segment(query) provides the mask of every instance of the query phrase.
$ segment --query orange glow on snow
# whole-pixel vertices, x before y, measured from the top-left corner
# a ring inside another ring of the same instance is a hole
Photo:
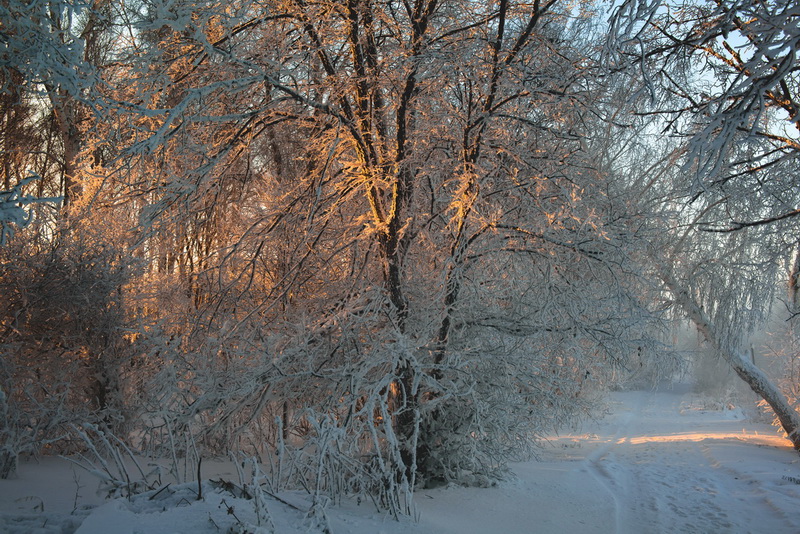
[[[617,441],[617,444],[627,443],[636,445],[650,443],[656,444],[661,443],[692,442],[698,442],[706,440],[735,440],[757,445],[765,445],[774,447],[791,449],[791,443],[786,439],[776,435],[772,435],[750,434],[730,432],[726,433],[722,432],[689,432],[673,434],[624,438]]]

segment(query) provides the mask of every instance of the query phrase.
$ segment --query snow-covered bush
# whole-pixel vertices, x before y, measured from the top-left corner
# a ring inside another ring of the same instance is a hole
[[[66,450],[69,446],[63,423],[94,421],[116,428],[124,428],[125,401],[121,396],[120,378],[132,344],[126,330],[123,295],[130,262],[120,254],[119,249],[85,227],[78,231],[78,220],[70,231],[62,231],[55,237],[50,227],[35,225],[0,249],[0,291],[5,296],[0,303],[0,348],[3,354],[0,370],[0,387],[4,391],[6,416],[3,429],[4,443],[20,452],[38,453],[42,446],[49,443],[51,451]]]
[[[85,423],[79,427],[71,424],[71,431],[81,442],[85,451],[77,454],[77,459],[67,458],[99,479],[100,483],[98,491],[103,492],[109,498],[125,497],[129,499],[135,495],[155,489],[160,482],[160,470],[156,468],[146,472],[132,450],[119,438],[111,432],[102,430],[96,425]]]
[[[20,456],[38,454],[47,446],[62,441],[66,436],[63,425],[72,418],[66,405],[68,385],[51,385],[47,395],[43,397],[40,386],[32,384],[25,386],[20,392],[20,384],[14,382],[9,362],[0,361],[0,479],[9,478],[15,474]]]

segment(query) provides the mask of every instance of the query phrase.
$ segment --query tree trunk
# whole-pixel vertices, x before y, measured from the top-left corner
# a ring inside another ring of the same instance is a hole
[[[792,314],[797,313],[798,304],[800,304],[800,244],[798,244],[792,259],[792,265],[789,274],[789,296],[790,310]]]
[[[16,473],[18,460],[18,455],[9,448],[0,450],[0,479],[7,479],[12,477]]]
[[[51,103],[55,115],[57,127],[63,143],[62,183],[63,209],[68,211],[79,192],[79,183],[77,179],[78,159],[82,144],[82,139],[77,125],[78,119],[76,108],[77,104],[67,92],[63,91],[51,91]]]
[[[728,348],[721,339],[714,324],[685,288],[677,281],[671,271],[662,264],[659,268],[659,274],[662,280],[671,292],[676,302],[686,313],[706,339],[724,358],[742,380],[769,405],[776,415],[793,446],[795,450],[800,451],[800,416],[782,393],[762,371],[751,362],[747,355],[737,350]]]
[[[14,446],[14,432],[9,421],[9,411],[7,398],[2,388],[0,388],[0,420],[2,420],[0,428],[0,437],[4,438],[5,443],[0,444],[0,479],[7,479],[16,473],[18,458],[18,451]]]

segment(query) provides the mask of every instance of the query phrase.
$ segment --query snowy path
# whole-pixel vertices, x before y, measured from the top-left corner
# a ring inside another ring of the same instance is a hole
[[[452,533],[461,532],[611,533],[624,534],[655,533],[745,533],[800,532],[800,484],[800,459],[770,426],[746,421],[738,410],[704,410],[699,398],[691,394],[688,385],[668,390],[615,393],[612,402],[613,415],[595,424],[586,426],[581,434],[554,437],[539,462],[514,465],[519,481],[492,491],[502,494],[487,500],[492,505],[459,508],[458,503],[476,501],[470,489],[449,489],[460,497],[434,492],[419,501],[424,524],[427,515],[438,517],[430,532]],[[431,504],[446,498],[446,506]]]
[[[737,509],[748,504],[730,501],[736,488],[745,481],[732,470],[725,470],[713,454],[713,440],[718,439],[711,428],[702,428],[702,433],[698,434],[680,424],[680,394],[651,395],[637,394],[636,409],[627,420],[620,435],[597,455],[590,455],[587,462],[590,472],[615,496],[616,510],[615,532],[646,532],[649,528],[661,532],[726,532],[736,527],[752,531],[756,525],[747,526],[730,515]]]
[[[580,434],[554,436],[538,461],[512,465],[516,479],[491,488],[448,487],[417,492],[418,521],[395,522],[366,504],[350,503],[327,511],[334,534],[475,534],[493,533],[580,534],[739,533],[800,532],[800,459],[770,426],[745,420],[739,410],[706,410],[703,401],[684,386],[669,390],[614,393],[611,401],[612,415],[583,427]],[[234,505],[239,517],[252,521],[251,501],[242,501],[223,495],[209,495],[203,502],[185,501],[174,507],[139,506],[123,501],[108,502],[92,511],[70,516],[78,495],[91,502],[91,480],[86,475],[76,484],[71,468],[62,460],[50,459],[42,463],[22,465],[19,480],[0,480],[0,532],[77,532],[81,534],[190,532],[194,534],[218,533],[236,525],[226,510]],[[288,508],[275,501],[268,505],[277,534],[313,532],[300,511]],[[294,496],[302,504],[303,495]]]
[[[586,457],[584,467],[608,492],[614,503],[614,524],[609,526],[608,532],[630,533],[639,532],[800,532],[800,517],[785,512],[800,503],[800,487],[782,478],[798,471],[795,455],[767,429],[765,437],[742,435],[742,422],[725,412],[707,412],[691,408],[687,387],[664,392],[636,392],[618,395],[623,407],[617,434]],[[775,461],[785,466],[786,474],[776,471]]]

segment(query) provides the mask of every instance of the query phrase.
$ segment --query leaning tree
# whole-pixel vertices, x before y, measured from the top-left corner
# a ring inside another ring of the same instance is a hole
[[[656,219],[672,230],[649,254],[655,275],[661,279],[675,301],[745,382],[770,405],[796,449],[800,449],[800,415],[768,378],[740,349],[751,329],[765,320],[774,301],[776,283],[789,271],[790,300],[795,300],[797,283],[798,167],[800,163],[797,48],[800,37],[800,4],[795,1],[699,1],[677,3],[655,0],[621,3],[612,16],[607,58],[614,68],[633,75],[640,90],[635,113],[652,118],[660,136],[675,144],[672,161],[677,163],[668,188],[670,199]]]

